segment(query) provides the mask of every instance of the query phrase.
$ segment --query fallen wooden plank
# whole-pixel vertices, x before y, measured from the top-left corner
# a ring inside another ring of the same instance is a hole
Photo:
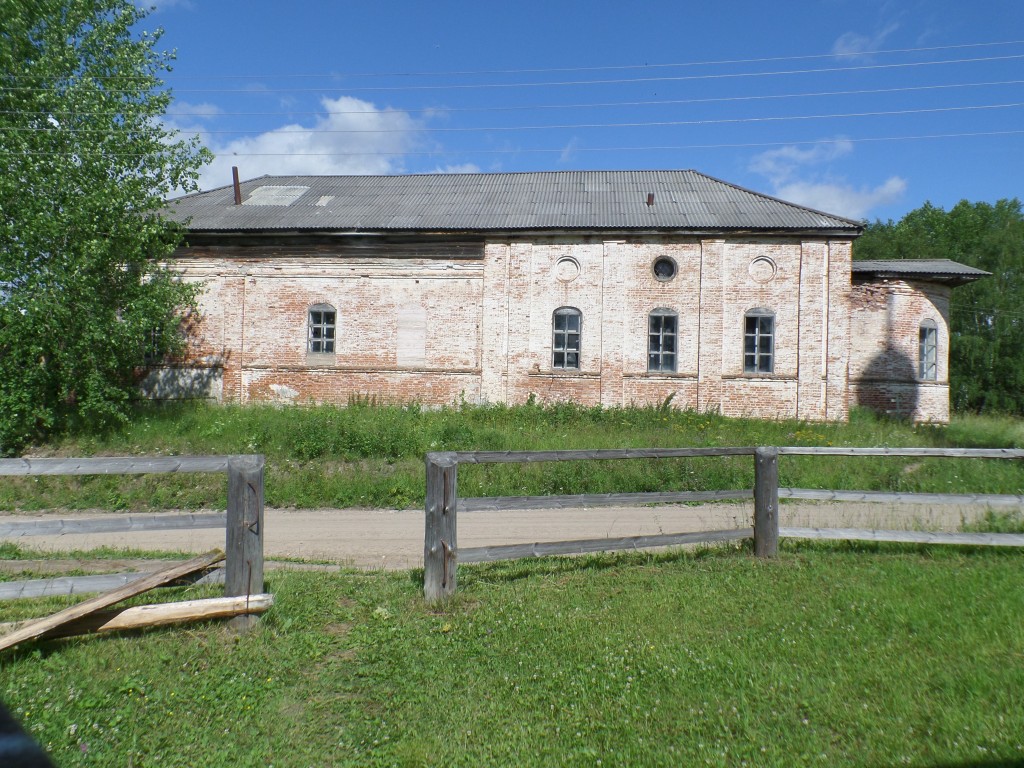
[[[37,638],[61,625],[69,623],[93,612],[107,608],[123,600],[174,581],[193,573],[204,569],[224,559],[224,553],[218,549],[183,563],[172,566],[61,611],[31,624],[0,639],[0,650],[4,650],[23,642]]]
[[[226,513],[198,513],[191,514],[113,515],[81,519],[67,518],[55,519],[41,517],[37,519],[8,522],[0,522],[0,538],[18,538],[28,536],[60,536],[74,534],[85,534],[163,530],[222,528],[226,526]]]
[[[627,550],[691,544],[719,542],[751,538],[753,534],[752,528],[727,530],[596,539],[489,546],[459,549],[456,554],[458,563],[472,563],[545,556]]]
[[[18,599],[84,594],[109,591],[151,575],[150,571],[95,575],[26,580],[0,583],[0,601]],[[189,578],[190,583],[201,584],[216,584],[224,582],[224,568],[217,568],[211,570],[200,578],[193,580]]]
[[[95,632],[100,633],[139,629],[170,624],[264,613],[274,604],[273,594],[263,594],[234,597],[223,597],[127,607],[119,610],[99,611],[55,628],[36,639],[51,639],[74,636]],[[0,640],[4,639],[1,633],[15,631],[26,626],[30,622],[14,622],[0,625]]]
[[[1024,534],[974,533],[953,533],[922,531],[880,530],[837,528],[824,529],[820,528],[781,527],[780,536],[786,538],[834,540],[850,540],[915,543],[1024,547]]]
[[[675,503],[687,503],[752,498],[752,489],[738,490],[623,493],[562,495],[498,497],[476,497],[458,498],[458,508],[460,512],[496,511],[538,509],[565,509],[607,506],[620,506]]]

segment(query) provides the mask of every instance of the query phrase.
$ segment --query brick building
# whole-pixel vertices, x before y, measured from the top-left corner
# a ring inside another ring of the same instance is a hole
[[[171,201],[170,216],[187,224],[187,245],[177,251],[174,264],[185,279],[205,285],[188,359],[152,370],[144,385],[155,398],[196,394],[225,401],[347,402],[354,397],[437,405],[467,402],[573,401],[608,406],[670,402],[677,407],[763,417],[842,421],[856,403],[930,422],[948,420],[948,309],[950,288],[986,274],[950,261],[851,263],[851,243],[861,230],[859,223],[764,196],[692,171],[639,171],[329,177],[265,177]]]

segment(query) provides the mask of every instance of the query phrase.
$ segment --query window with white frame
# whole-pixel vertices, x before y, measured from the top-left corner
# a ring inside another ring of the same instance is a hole
[[[933,381],[937,380],[937,359],[938,331],[937,324],[931,319],[923,321],[919,329],[919,376],[921,380]]]
[[[307,350],[311,353],[335,353],[336,329],[336,311],[332,306],[324,304],[318,304],[310,307],[308,317],[308,337]]]
[[[744,372],[758,374],[772,373],[774,365],[774,328],[775,314],[769,310],[763,309],[756,309],[745,313],[744,352]]]
[[[571,307],[563,307],[556,310],[553,315],[552,360],[552,366],[556,369],[580,369],[581,332],[581,314],[579,310]]]
[[[649,314],[648,351],[648,371],[659,372],[676,372],[677,361],[678,315],[670,309],[658,308]]]

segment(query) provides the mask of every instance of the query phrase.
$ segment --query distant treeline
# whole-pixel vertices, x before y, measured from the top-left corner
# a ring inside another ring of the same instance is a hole
[[[990,203],[962,201],[948,211],[927,203],[897,221],[867,223],[864,234],[854,244],[855,260],[931,258],[945,258],[988,271],[993,275],[953,290],[950,313],[951,336],[950,367],[951,406],[958,411],[1024,413],[1024,216],[1019,199]]]

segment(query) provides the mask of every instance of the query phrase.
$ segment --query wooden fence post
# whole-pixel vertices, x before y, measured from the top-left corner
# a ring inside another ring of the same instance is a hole
[[[233,458],[228,464],[228,489],[226,535],[225,596],[230,597],[260,594],[264,591],[264,566],[263,543],[264,511],[264,456]],[[232,625],[239,628],[251,625],[258,617],[248,616],[232,620]]]
[[[456,569],[457,549],[456,526],[457,502],[457,461],[451,453],[433,453],[426,456],[425,540],[424,557],[424,596],[427,601],[434,602],[454,594],[456,587]]]
[[[755,451],[754,518],[754,554],[759,557],[773,557],[777,555],[779,534],[778,467],[778,449],[774,447],[758,447]]]

